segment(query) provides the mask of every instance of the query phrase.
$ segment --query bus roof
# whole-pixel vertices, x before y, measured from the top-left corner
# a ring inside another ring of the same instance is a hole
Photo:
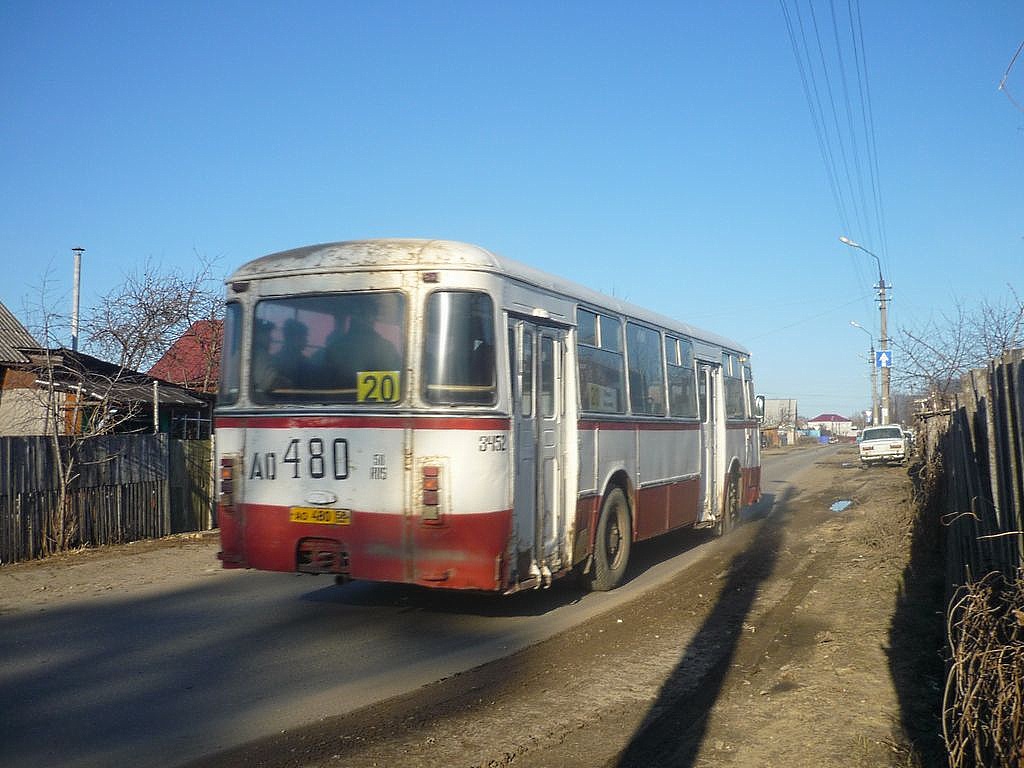
[[[730,339],[606,295],[581,285],[471,244],[448,240],[408,239],[395,238],[345,241],[307,246],[270,254],[244,264],[227,278],[227,283],[282,277],[356,271],[460,269],[496,273],[563,296],[572,297],[595,309],[601,308],[655,325],[677,331],[681,334],[713,344],[732,352],[750,355],[745,347]]]

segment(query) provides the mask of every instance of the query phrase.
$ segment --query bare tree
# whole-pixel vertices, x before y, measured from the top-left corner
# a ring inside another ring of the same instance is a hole
[[[1012,286],[1009,287],[1010,296],[1004,300],[993,302],[986,300],[981,303],[978,309],[970,318],[968,329],[970,337],[976,340],[977,347],[983,351],[984,363],[1011,349],[1020,348],[1024,342],[1024,304]]]
[[[215,274],[216,261],[196,253],[197,268],[189,274],[177,269],[165,271],[148,259],[141,269],[128,273],[123,282],[101,297],[97,304],[86,316],[84,328],[89,349],[99,358],[117,362],[123,369],[146,370],[161,357],[175,341],[184,335],[197,320],[220,320],[223,303],[222,284]]]
[[[1009,286],[1009,297],[997,301],[985,300],[975,308],[969,308],[957,301],[949,313],[941,313],[918,329],[900,329],[894,341],[894,347],[900,352],[901,366],[894,371],[893,382],[905,392],[928,398],[937,406],[946,406],[960,386],[961,377],[970,370],[983,367],[992,359],[1005,351],[1024,346],[1024,304],[1013,287]]]
[[[89,438],[115,433],[149,430],[155,406],[145,401],[150,379],[137,372],[160,357],[196,320],[217,320],[222,310],[221,286],[213,277],[214,262],[198,256],[198,268],[190,275],[177,270],[162,272],[150,260],[102,298],[85,316],[83,327],[88,347],[95,356],[69,350],[62,341],[68,338],[68,317],[52,309],[67,303],[52,301],[52,279],[46,274],[39,289],[39,304],[33,312],[32,331],[41,348],[25,352],[30,360],[26,368],[29,378],[21,434],[42,434],[52,443],[54,494],[53,511],[48,515],[45,550],[61,551],[75,544],[80,532],[79,506],[76,502],[76,482],[84,469],[82,443]],[[213,367],[220,347],[210,352]]]
[[[67,549],[78,541],[81,523],[76,495],[77,482],[83,470],[80,443],[88,437],[125,430],[130,422],[138,418],[141,404],[115,395],[116,390],[124,385],[126,373],[122,367],[96,360],[63,347],[69,333],[68,317],[53,308],[66,305],[66,301],[54,301],[54,282],[47,272],[38,288],[38,306],[29,308],[31,333],[39,347],[22,349],[27,359],[18,375],[19,388],[7,392],[16,395],[16,402],[8,415],[14,434],[43,436],[50,446],[50,489],[52,500],[44,519],[44,538],[41,545],[44,554]]]

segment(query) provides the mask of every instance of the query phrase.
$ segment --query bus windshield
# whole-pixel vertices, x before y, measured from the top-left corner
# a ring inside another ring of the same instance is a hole
[[[403,378],[405,350],[405,297],[397,292],[296,296],[263,300],[256,304],[250,356],[252,398],[257,402],[397,403],[401,401],[405,385]]]

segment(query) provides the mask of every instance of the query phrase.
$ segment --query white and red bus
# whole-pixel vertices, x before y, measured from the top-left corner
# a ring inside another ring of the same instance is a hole
[[[223,567],[334,574],[339,580],[360,579],[508,593],[549,584],[553,578],[575,571],[596,590],[613,589],[625,574],[632,543],[687,526],[729,530],[743,506],[757,501],[760,490],[760,444],[748,351],[735,342],[603,295],[481,248],[452,241],[393,239],[322,244],[268,255],[244,265],[228,278],[224,349],[215,422],[219,477],[218,516]]]

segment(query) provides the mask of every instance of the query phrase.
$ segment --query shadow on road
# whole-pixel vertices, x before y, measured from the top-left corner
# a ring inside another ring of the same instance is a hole
[[[946,765],[948,756],[941,737],[942,692],[945,674],[942,652],[945,646],[945,610],[943,544],[938,499],[931,496],[923,486],[928,484],[920,463],[910,469],[917,504],[911,536],[911,552],[909,564],[905,567],[889,635],[889,667],[899,700],[901,726],[912,744],[921,765],[933,766]]]
[[[530,589],[508,596],[492,593],[447,591],[405,584],[355,581],[341,586],[328,582],[303,596],[303,601],[356,607],[374,607],[395,608],[401,611],[421,611],[433,613],[461,614],[490,617],[540,616],[565,606],[577,603],[591,593],[572,574],[558,579],[547,589]],[[700,547],[714,538],[710,530],[683,529],[634,545],[627,574],[621,588],[671,559]]]
[[[654,765],[693,766],[703,740],[708,716],[719,696],[739,644],[743,627],[762,583],[771,575],[777,561],[788,512],[785,503],[793,492],[787,488],[779,497],[765,493],[761,502],[744,515],[748,525],[758,526],[749,547],[735,555],[729,563],[724,585],[715,606],[686,649],[631,742],[611,765],[621,768],[647,768]],[[693,670],[705,670],[697,678]]]

